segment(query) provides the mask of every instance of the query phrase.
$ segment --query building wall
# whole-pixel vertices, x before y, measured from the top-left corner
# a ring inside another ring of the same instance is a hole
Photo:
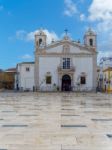
[[[2,72],[0,72],[0,89],[3,88],[3,82],[4,78],[3,80],[4,76],[4,73]]]
[[[0,73],[0,88],[11,89],[9,90],[14,89],[14,82],[15,82],[14,78],[15,76],[15,72],[4,72],[6,71]]]
[[[110,81],[110,89],[112,93],[112,71],[110,71],[110,79],[109,77]]]
[[[107,70],[103,72],[103,80],[104,78],[103,84],[103,88],[105,92],[112,92],[112,70],[108,70],[107,68]]]
[[[100,61],[99,66],[100,64],[100,76],[101,74],[100,81],[102,78],[102,88],[104,92],[112,92],[112,58],[110,57],[103,57]]]
[[[84,48],[83,49],[81,48],[80,47],[77,42],[77,46],[73,46],[69,45],[70,51],[70,53],[74,53],[77,54],[82,53],[91,54],[91,52],[90,52]],[[46,52],[49,53],[54,53],[52,52],[56,53],[60,53],[61,54],[62,53],[64,48],[64,44],[62,45],[51,48],[47,49]],[[65,45],[66,45],[66,44],[65,43]]]
[[[85,43],[86,45],[90,45],[90,41],[88,40],[93,39],[93,45],[96,46],[96,36],[94,36],[88,35],[85,39]]]
[[[19,64],[17,69],[18,71],[18,75],[16,76],[16,80],[18,80],[18,85],[20,90],[23,90],[21,89],[26,90],[33,90],[34,85],[35,87],[34,80],[34,64]],[[26,71],[26,67],[29,67],[30,69],[30,71]],[[17,82],[15,86],[17,87]]]
[[[53,84],[59,85],[58,84],[58,76],[57,67],[59,66],[60,62],[60,57],[40,57],[39,60],[39,84],[40,90],[44,91],[48,90],[46,91],[50,91],[53,90]],[[50,72],[52,77],[52,84],[50,85],[47,84],[46,86],[46,76],[48,72]]]
[[[59,56],[55,57],[40,57],[39,60],[39,84],[40,90],[44,91],[49,90],[47,91],[53,90],[54,87],[52,86],[55,84],[58,86],[60,86],[59,81],[60,83],[60,81],[57,69],[60,65],[61,59],[61,57],[57,57]],[[80,88],[83,90],[86,89],[90,90],[93,89],[93,61],[92,57],[72,57],[72,64],[74,68],[75,66],[75,70],[73,78],[73,86],[78,86],[76,85],[79,81],[79,77],[83,71],[86,75],[86,84],[81,86]],[[46,77],[47,73],[50,73],[52,77],[52,84],[50,85],[46,85]]]
[[[74,81],[75,85],[78,81],[78,79],[82,72],[84,72],[86,75],[86,84],[82,86],[82,90],[84,88],[92,89],[93,87],[93,62],[91,57],[76,57],[78,58],[73,58],[73,65],[75,66]]]
[[[62,53],[63,47],[63,45],[60,45],[46,50],[47,52],[48,53],[52,53],[53,52],[58,53]]]
[[[88,50],[80,48],[79,46],[75,46],[74,48],[74,46],[70,46],[70,53],[77,53],[75,54],[79,53],[77,54],[82,53],[90,54],[92,53],[88,51]]]

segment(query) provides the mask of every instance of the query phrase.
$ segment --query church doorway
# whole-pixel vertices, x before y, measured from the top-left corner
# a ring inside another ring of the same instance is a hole
[[[62,78],[62,91],[71,91],[71,77],[68,75],[64,75]]]

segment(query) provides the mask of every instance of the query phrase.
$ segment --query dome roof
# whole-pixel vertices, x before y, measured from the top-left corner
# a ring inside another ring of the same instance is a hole
[[[89,28],[86,32],[85,35],[96,35],[96,33],[91,29],[93,28]]]
[[[46,35],[42,28],[38,31],[37,31],[35,35],[39,35],[46,36]]]

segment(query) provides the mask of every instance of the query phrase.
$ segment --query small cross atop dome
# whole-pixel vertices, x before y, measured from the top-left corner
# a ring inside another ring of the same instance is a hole
[[[68,29],[63,30],[65,31],[64,40],[69,40],[70,39],[68,35]]]
[[[65,34],[68,35],[68,29],[65,29]]]

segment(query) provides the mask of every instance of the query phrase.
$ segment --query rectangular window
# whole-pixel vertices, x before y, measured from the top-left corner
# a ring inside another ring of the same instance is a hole
[[[30,68],[28,67],[26,67],[26,71],[29,72],[30,70]]]
[[[80,84],[86,84],[86,77],[80,77]]]
[[[50,76],[46,76],[46,84],[51,84],[52,82],[52,77]]]
[[[70,58],[63,58],[63,69],[70,69]]]

